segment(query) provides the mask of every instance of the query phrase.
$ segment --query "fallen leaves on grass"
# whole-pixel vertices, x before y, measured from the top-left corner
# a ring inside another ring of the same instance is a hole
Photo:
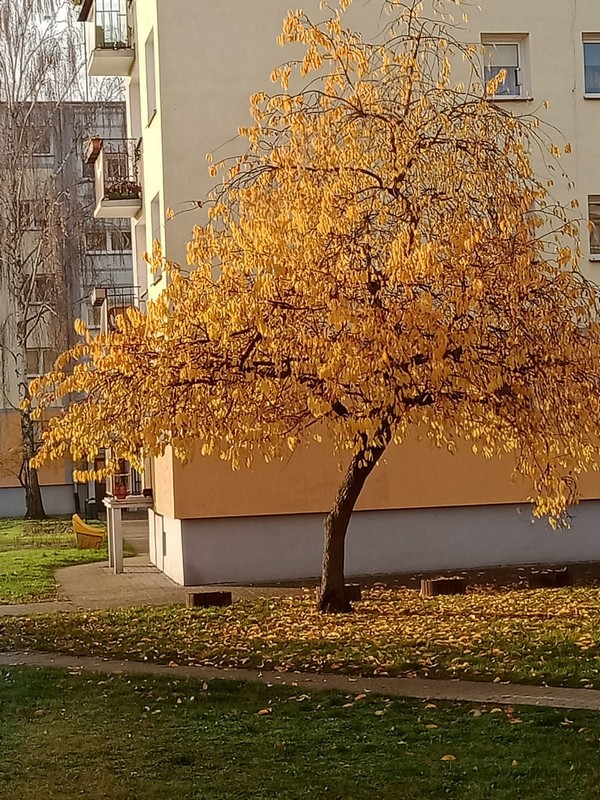
[[[453,597],[421,598],[418,592],[405,589],[388,590],[377,587],[363,593],[364,598],[352,615],[320,615],[315,608],[313,594],[239,602],[228,608],[191,609],[168,607],[82,612],[0,620],[0,648],[42,650],[167,663],[280,670],[331,671],[369,675],[404,675],[571,685],[592,685],[600,683],[600,589],[580,588],[476,593]]]

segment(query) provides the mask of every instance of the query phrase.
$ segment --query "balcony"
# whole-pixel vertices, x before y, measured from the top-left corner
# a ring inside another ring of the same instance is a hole
[[[86,154],[86,163],[94,165],[95,173],[96,206],[93,217],[101,219],[120,218],[135,218],[142,209],[142,193],[140,181],[140,153],[137,141],[126,139],[102,139],[95,137],[90,140]]]
[[[134,64],[135,54],[133,35],[129,14],[129,0],[83,0],[78,20],[86,23],[86,48],[88,55],[88,74],[94,76],[128,76]]]
[[[91,298],[91,305],[101,309],[101,318],[100,329],[102,333],[115,330],[115,325],[117,317],[126,313],[128,308],[133,307],[145,312],[145,303],[140,296],[140,287],[134,286],[113,286],[109,287],[98,287],[93,290]]]

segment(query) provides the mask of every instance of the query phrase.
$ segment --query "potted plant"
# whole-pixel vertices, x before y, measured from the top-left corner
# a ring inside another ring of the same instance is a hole
[[[107,187],[105,197],[104,199],[109,200],[139,199],[141,196],[141,186],[136,182],[125,179],[113,182]]]

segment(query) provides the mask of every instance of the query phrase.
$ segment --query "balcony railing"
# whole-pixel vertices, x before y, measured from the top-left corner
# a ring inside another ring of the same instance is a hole
[[[93,138],[89,143],[86,155],[86,162],[95,164],[96,207],[94,213],[95,218],[131,218],[137,216],[142,207],[142,193],[140,179],[140,153],[138,144],[135,140],[125,139],[105,139]]]
[[[86,40],[89,57],[88,64],[89,75],[102,76],[128,76],[135,60],[134,40],[129,11],[129,0],[96,0],[83,2],[79,20],[86,22]]]
[[[101,308],[101,333],[115,330],[117,317],[126,313],[127,309],[134,307],[140,309],[143,313],[145,309],[145,302],[141,297],[140,286],[113,286],[111,287],[98,287],[93,291],[91,300],[93,306]]]

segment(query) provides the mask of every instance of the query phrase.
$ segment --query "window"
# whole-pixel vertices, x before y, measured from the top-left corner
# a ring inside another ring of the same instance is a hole
[[[24,200],[19,203],[19,229],[44,229],[48,227],[50,206],[50,202],[43,200]]]
[[[130,173],[129,168],[128,156],[126,152],[105,152],[104,159],[104,171],[105,179],[113,181],[120,180],[124,180],[128,179]]]
[[[26,354],[27,373],[28,377],[40,375],[40,351],[37,349],[27,349]]]
[[[52,128],[48,125],[40,126],[27,126],[24,131],[23,136],[23,142],[32,155],[39,156],[52,155]]]
[[[51,277],[47,275],[38,275],[33,278],[33,283],[31,287],[31,291],[30,302],[36,304],[41,304],[48,301],[52,294],[53,283]]]
[[[36,420],[33,422],[34,434],[34,446],[38,449],[42,446],[43,437],[49,429],[49,420]]]
[[[107,232],[105,228],[94,228],[85,232],[85,246],[86,252],[91,253],[99,252],[102,253],[107,252]]]
[[[149,124],[157,110],[156,66],[155,61],[154,36],[153,31],[148,38],[145,45],[146,79],[147,107],[147,124]]]
[[[160,215],[160,198],[157,194],[151,203],[151,226],[152,250],[149,255],[153,258],[155,247],[155,242],[158,242],[162,250],[161,216]],[[153,282],[158,282],[162,277],[162,265],[153,266]]]
[[[127,24],[127,17],[124,0],[97,0],[96,5],[96,46],[100,48],[121,49],[129,46],[129,36]]]
[[[590,227],[589,238],[590,257],[594,260],[600,260],[600,195],[588,196],[588,218]]]
[[[47,348],[27,348],[26,355],[27,377],[34,378],[51,371],[55,360],[55,354]]]
[[[584,35],[583,52],[584,50],[584,82],[586,95],[600,95],[600,33],[596,41],[592,40],[586,41],[587,36]]]
[[[486,84],[493,79],[502,71],[506,73],[503,82],[497,87],[494,97],[512,99],[525,96],[523,81],[523,65],[525,37],[521,35],[517,38],[504,35],[484,35],[482,39],[484,63],[484,77]]]
[[[110,250],[114,252],[130,252],[132,249],[132,238],[130,230],[115,229],[109,232]]]
[[[101,306],[95,306],[91,304],[88,304],[87,309],[87,323],[89,328],[101,328],[101,318],[102,310]]]
[[[109,228],[99,227],[88,230],[85,235],[86,249],[87,253],[131,252],[132,248],[132,240],[130,230],[115,228],[111,229]]]
[[[147,250],[146,233],[146,223],[139,223],[135,225],[134,233],[136,243],[135,254],[136,256],[133,263],[134,283],[140,287],[140,291],[142,295],[147,291],[148,281],[148,266],[143,256]]]

